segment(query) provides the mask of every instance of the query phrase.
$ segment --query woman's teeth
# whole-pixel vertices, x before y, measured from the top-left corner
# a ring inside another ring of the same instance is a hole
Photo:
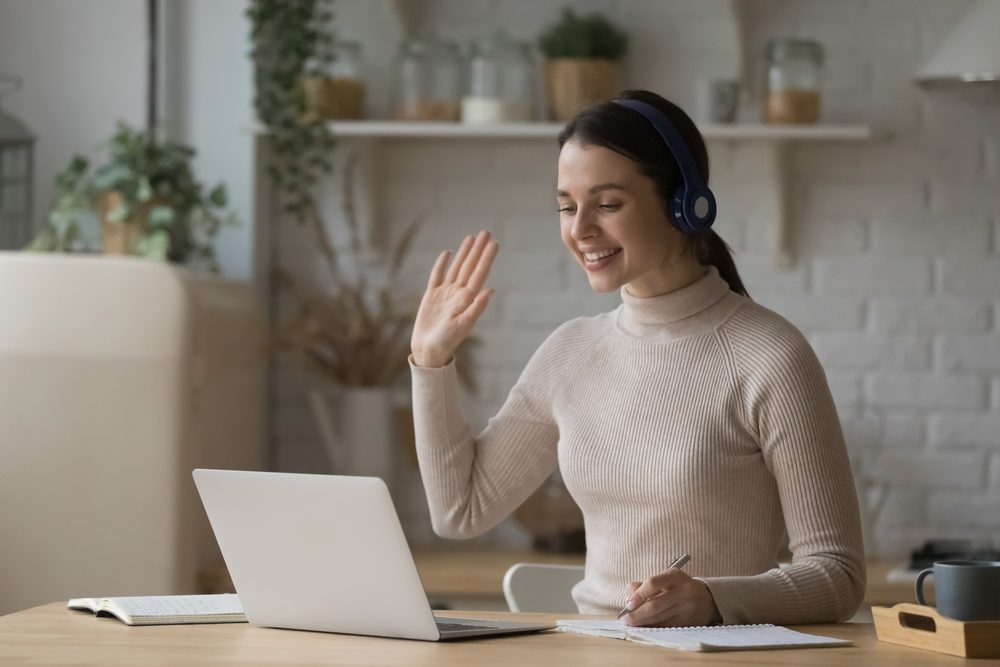
[[[594,252],[587,252],[583,253],[584,258],[588,261],[592,262],[616,254],[621,251],[620,247],[615,249],[611,249]]]

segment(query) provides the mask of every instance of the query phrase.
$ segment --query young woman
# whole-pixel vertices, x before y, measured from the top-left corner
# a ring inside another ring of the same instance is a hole
[[[435,263],[417,315],[411,343],[414,411],[418,454],[435,531],[444,537],[467,538],[490,529],[516,509],[559,464],[566,486],[583,512],[587,538],[586,576],[572,591],[581,613],[614,614],[625,605],[628,625],[681,626],[721,623],[814,623],[850,618],[864,598],[865,574],[857,498],[840,425],[822,368],[803,335],[784,319],[749,299],[725,243],[710,228],[716,204],[707,189],[708,162],[705,144],[692,120],[675,105],[647,91],[626,91],[616,100],[583,110],[560,134],[557,198],[562,240],[597,292],[621,291],[622,305],[607,314],[574,319],[557,328],[535,353],[499,413],[476,438],[461,413],[453,355],[486,307],[493,290],[483,287],[499,247],[486,231],[464,240],[456,253],[443,252]],[[779,567],[777,556],[787,534],[792,563]],[[683,552],[692,557],[684,569],[668,567]]]

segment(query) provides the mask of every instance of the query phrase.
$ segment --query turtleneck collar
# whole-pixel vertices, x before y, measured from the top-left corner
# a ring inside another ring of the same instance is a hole
[[[728,283],[720,277],[715,266],[708,266],[706,275],[692,284],[665,294],[647,298],[632,296],[624,285],[620,290],[623,303],[617,319],[618,326],[628,334],[647,339],[673,338],[691,335],[712,329],[721,319],[712,307],[730,292]]]

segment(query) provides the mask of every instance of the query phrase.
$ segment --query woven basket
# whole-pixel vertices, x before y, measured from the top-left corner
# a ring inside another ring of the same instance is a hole
[[[113,222],[108,219],[111,212],[115,211],[124,203],[122,195],[116,191],[107,191],[99,199],[99,211],[101,222],[101,229],[102,249],[104,254],[115,255],[126,255],[133,254],[136,240],[143,229],[142,221],[143,217],[134,213],[131,219],[119,222]]]
[[[563,58],[546,60],[545,72],[549,109],[552,120],[563,122],[567,121],[584,108],[596,103],[610,99],[618,92],[619,62],[605,59]]]

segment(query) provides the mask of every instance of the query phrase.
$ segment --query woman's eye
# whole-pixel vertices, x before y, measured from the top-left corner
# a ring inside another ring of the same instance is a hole
[[[571,213],[575,210],[571,207],[562,207],[558,209],[559,214],[560,213]]]
[[[617,210],[621,208],[621,204],[601,204],[598,208],[602,210],[613,211]]]

